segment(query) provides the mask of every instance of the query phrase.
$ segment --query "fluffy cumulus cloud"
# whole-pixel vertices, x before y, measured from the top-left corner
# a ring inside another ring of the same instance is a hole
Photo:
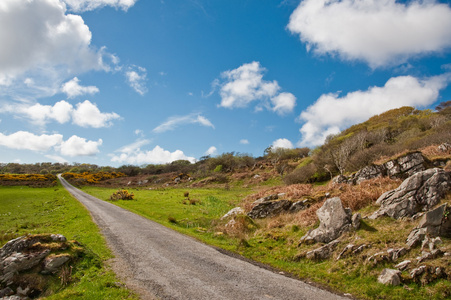
[[[198,124],[202,126],[208,127],[215,128],[211,121],[204,117],[204,116],[196,114],[189,114],[191,115],[183,116],[176,116],[168,118],[169,119],[152,130],[154,131],[152,132],[158,133],[162,133],[164,132],[173,130],[182,125],[191,124]]]
[[[82,86],[79,84],[80,80],[76,77],[73,78],[73,79],[63,84],[61,90],[63,92],[70,98],[81,96],[86,94],[90,94],[91,95],[99,92],[98,88],[94,86]]]
[[[217,154],[217,148],[215,146],[211,146],[205,153],[205,155],[213,155]]]
[[[0,146],[6,147],[12,149],[23,150],[42,151],[48,151],[55,147],[59,145],[63,142],[63,136],[60,134],[56,134],[48,135],[44,134],[40,135],[36,135],[32,133],[24,131],[20,131],[7,135],[0,133]]]
[[[70,14],[66,14],[66,5],[60,1],[54,0],[2,0],[0,7],[0,61],[0,82],[4,84],[11,84],[13,78],[29,71],[45,73],[56,72],[63,67],[64,72],[77,72],[105,68],[102,59],[103,54],[101,50],[97,51],[90,46],[91,40],[91,32],[80,16]]]
[[[76,104],[76,107],[63,100],[54,104],[53,106],[49,105],[33,104],[35,105],[7,105],[1,108],[0,112],[5,113],[12,113],[27,118],[34,124],[41,126],[43,126],[52,121],[56,121],[61,124],[68,123],[72,118],[72,122],[78,126],[85,127],[99,128],[112,126],[112,121],[116,119],[120,119],[120,116],[114,112],[110,113],[102,113],[96,105],[87,100],[81,103]]]
[[[292,142],[285,138],[275,140],[272,144],[272,149],[279,149],[277,148],[286,149],[293,149],[294,147],[292,143]]]
[[[121,9],[126,11],[135,4],[138,0],[64,0],[64,1],[70,9],[75,12],[80,12],[93,10],[99,8],[106,6],[110,6]]]
[[[424,79],[420,79],[410,76],[404,76],[394,77],[390,79],[381,87],[371,87],[365,91],[358,91],[352,92],[340,97],[339,93],[331,94],[324,94],[313,104],[300,114],[299,120],[304,123],[300,130],[302,138],[298,146],[310,146],[322,144],[328,135],[337,133],[349,126],[366,120],[374,115],[379,114],[388,110],[405,106],[425,107],[432,104],[438,99],[439,91],[447,86],[451,80],[450,74],[442,75]]]
[[[440,52],[451,46],[451,8],[447,5],[434,0],[421,1],[417,0],[402,2],[394,0],[303,0],[290,17],[288,28],[292,33],[299,34],[301,41],[306,42],[308,50],[312,49],[319,54],[339,55],[344,60],[359,60],[367,62],[373,68],[405,62],[409,57]]]
[[[246,107],[252,102],[259,101],[258,109],[260,110],[261,106],[265,106],[274,111],[280,114],[291,112],[295,105],[296,98],[291,93],[279,93],[280,87],[277,81],[267,81],[262,79],[266,70],[261,66],[259,62],[255,62],[244,64],[236,69],[226,71],[221,74],[223,81],[215,80],[212,85],[215,87],[220,86],[220,91],[221,101],[220,106],[227,108],[241,108]],[[273,106],[271,108],[270,102]]]
[[[72,157],[77,156],[92,156],[98,153],[99,151],[98,147],[103,144],[102,138],[97,141],[88,141],[84,138],[79,137],[74,135],[74,136],[70,137],[67,141],[63,141],[59,147],[61,154],[63,155]]]
[[[73,123],[82,127],[91,127],[96,128],[107,127],[112,126],[112,120],[118,119],[121,117],[115,113],[104,113],[100,112],[100,111],[96,105],[87,100],[86,99],[83,103],[78,103],[72,113]]]
[[[118,150],[118,154],[111,155],[111,162],[125,163],[137,165],[148,164],[164,164],[172,162],[178,160],[187,160],[193,163],[197,160],[193,157],[189,157],[184,154],[182,150],[176,150],[173,152],[164,149],[157,145],[151,150],[141,150],[140,147],[123,147],[122,149]]]
[[[23,150],[27,150],[41,152],[47,152],[53,150],[60,151],[61,155],[68,156],[92,156],[99,152],[98,147],[102,144],[102,140],[94,141],[88,141],[84,138],[81,138],[75,135],[71,137],[66,141],[63,140],[63,135],[59,134],[55,134],[49,135],[45,134],[39,135],[24,131],[20,131],[7,135],[0,133],[0,146],[12,149]],[[58,161],[64,161],[64,158],[49,154],[48,157]]]
[[[146,86],[147,76],[147,72],[145,68],[137,66],[130,66],[126,72],[125,73],[126,78],[127,82],[138,94],[143,95],[148,91]]]

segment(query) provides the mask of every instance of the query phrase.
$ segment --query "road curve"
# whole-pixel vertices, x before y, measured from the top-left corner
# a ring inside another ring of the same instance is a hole
[[[73,187],[59,175],[62,185],[89,210],[94,220],[100,228],[112,250],[122,263],[127,271],[126,283],[134,286],[143,299],[206,299],[210,300],[229,299],[239,300],[252,299],[304,299],[308,300],[347,299],[297,280],[275,273],[242,260],[226,255],[211,247],[140,216],[105,201],[100,200]]]

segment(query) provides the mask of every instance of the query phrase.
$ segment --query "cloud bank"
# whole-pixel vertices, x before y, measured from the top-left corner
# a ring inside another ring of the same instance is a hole
[[[176,150],[173,152],[164,149],[157,145],[151,150],[142,150],[139,148],[143,145],[140,143],[134,143],[134,144],[126,146],[118,150],[119,154],[110,155],[112,162],[125,163],[137,165],[148,164],[165,164],[170,163],[177,160],[187,160],[193,163],[197,160],[193,157],[189,157],[184,154],[182,150]]]
[[[340,56],[343,60],[358,60],[366,62],[373,68],[391,65],[399,65],[414,56],[441,52],[451,46],[451,8],[447,5],[434,0],[423,1],[415,0],[402,3],[392,0],[303,0],[290,17],[288,28],[293,34],[299,34],[301,41],[307,44],[307,50],[311,50],[320,55],[328,54]]]
[[[118,9],[118,8],[126,11],[135,4],[138,0],[64,0],[64,1],[72,11],[76,12],[80,12],[89,11],[107,6],[111,6]]]

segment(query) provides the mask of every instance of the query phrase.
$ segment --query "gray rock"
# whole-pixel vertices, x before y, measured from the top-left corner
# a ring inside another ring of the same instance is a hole
[[[251,211],[247,214],[249,217],[253,219],[264,218],[271,216],[272,216],[288,211],[292,204],[292,202],[288,200],[279,200],[277,201],[269,201],[260,203],[253,207]]]
[[[44,257],[46,257],[50,252],[49,248],[38,252],[24,253],[16,252],[12,254],[8,257],[2,260],[0,268],[0,282],[4,283],[8,283],[14,276],[16,274],[21,271],[28,270],[38,265]]]
[[[19,286],[16,291],[16,293],[17,295],[22,297],[26,297],[28,296],[30,292],[30,288],[29,287],[25,287],[23,290],[21,286]]]
[[[373,266],[373,267],[382,262],[387,262],[391,260],[387,252],[379,252],[377,253],[376,253],[367,258],[367,263],[368,263]]]
[[[422,265],[424,266],[420,266],[417,268],[413,269],[410,273],[410,277],[413,279],[414,279],[419,276],[423,274],[425,272],[426,268],[426,266]]]
[[[354,174],[350,179],[350,183],[356,184],[360,184],[363,181],[371,179],[385,175],[386,171],[384,166],[378,165],[370,165],[363,168]]]
[[[259,203],[267,202],[275,200],[278,200],[279,198],[279,194],[273,194],[260,198],[253,202],[254,205],[261,204]],[[284,195],[283,193],[282,195]]]
[[[353,227],[355,231],[356,230],[360,227],[360,222],[362,218],[360,213],[357,213],[353,215],[351,219],[352,227]]]
[[[339,242],[338,240],[335,240],[321,247],[308,252],[307,251],[306,258],[313,260],[321,260],[329,258],[332,254],[335,248]]]
[[[51,234],[50,236],[53,241],[58,242],[66,242],[67,240],[65,236],[60,234]]]
[[[304,210],[310,207],[310,203],[309,205],[308,200],[299,200],[301,201],[294,202],[289,209],[290,214],[291,213],[295,213],[299,211]]]
[[[351,215],[349,210],[345,210],[342,205],[340,198],[336,197],[325,200],[324,204],[316,213],[320,221],[319,227],[311,231],[303,237],[301,239],[301,243],[306,243],[317,242],[328,243],[336,239],[344,233],[352,228],[351,223]]]
[[[451,188],[451,174],[441,169],[435,168],[420,172],[415,174],[404,181],[397,189],[389,191],[380,196],[376,203],[382,207],[370,216],[371,219],[386,215],[396,219],[404,217],[411,217],[421,211],[427,211],[438,203]]]
[[[438,150],[442,152],[447,152],[451,150],[451,144],[447,143],[445,143],[441,144],[439,147],[438,145]]]
[[[219,219],[223,220],[228,218],[233,217],[239,214],[244,214],[245,212],[243,208],[239,207],[236,207],[232,209]]]
[[[443,221],[444,224],[445,213],[447,206],[448,205],[444,204],[430,211],[423,215],[419,222],[417,228],[426,228],[427,233],[428,233],[433,236],[438,236],[440,233],[440,228],[442,224]]]
[[[396,286],[401,284],[401,280],[400,276],[401,272],[399,270],[391,269],[385,268],[387,269],[384,269],[378,278],[378,282],[383,284],[388,285]]]
[[[402,262],[396,265],[395,264],[395,268],[396,268],[402,271],[408,268],[408,267],[411,263],[411,261],[410,260],[406,260]]]
[[[412,230],[408,237],[406,242],[407,244],[408,249],[414,248],[415,247],[421,244],[425,238],[427,232],[425,228],[419,228],[421,229],[416,229]]]
[[[44,267],[42,273],[45,274],[49,274],[57,272],[63,265],[71,259],[70,255],[69,254],[66,254],[62,255],[54,256],[52,255],[47,257],[44,261]]]

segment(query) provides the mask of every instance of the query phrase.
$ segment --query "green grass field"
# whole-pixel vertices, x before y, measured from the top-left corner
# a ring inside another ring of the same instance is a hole
[[[300,228],[296,226],[275,226],[268,230],[267,221],[245,222],[245,233],[236,235],[218,234],[225,222],[218,219],[228,211],[238,205],[243,198],[253,191],[246,189],[185,189],[169,188],[157,190],[129,190],[135,194],[135,200],[119,200],[112,203],[191,236],[208,244],[238,253],[252,259],[272,266],[282,271],[288,272],[306,280],[312,281],[345,293],[350,293],[357,297],[367,299],[444,299],[451,295],[451,282],[443,279],[431,284],[426,287],[421,287],[415,283],[396,287],[388,287],[376,282],[382,269],[393,266],[385,262],[374,268],[367,266],[362,258],[348,258],[338,261],[332,259],[316,262],[298,258],[300,253],[320,246],[298,246],[299,239],[311,228]],[[373,252],[390,247],[402,247],[408,234],[414,225],[388,219],[368,220],[361,229],[345,237],[339,247],[343,248],[349,243],[371,243]],[[83,190],[103,200],[108,200],[110,195],[117,190],[97,187],[84,187]],[[418,249],[409,254],[406,259],[414,259],[422,252]],[[189,192],[189,198],[196,200],[193,206],[184,196],[184,192]],[[446,257],[442,261],[446,265]]]
[[[56,233],[63,234],[69,240],[77,240],[84,249],[84,255],[75,265],[72,275],[72,282],[64,288],[55,280],[43,296],[50,295],[47,299],[138,299],[131,292],[120,285],[114,273],[105,265],[105,261],[112,258],[112,253],[108,248],[96,225],[92,221],[90,216],[86,209],[59,185],[52,188],[32,188],[20,186],[10,187],[0,186],[0,246],[4,245],[10,239],[27,234],[50,233]]]

